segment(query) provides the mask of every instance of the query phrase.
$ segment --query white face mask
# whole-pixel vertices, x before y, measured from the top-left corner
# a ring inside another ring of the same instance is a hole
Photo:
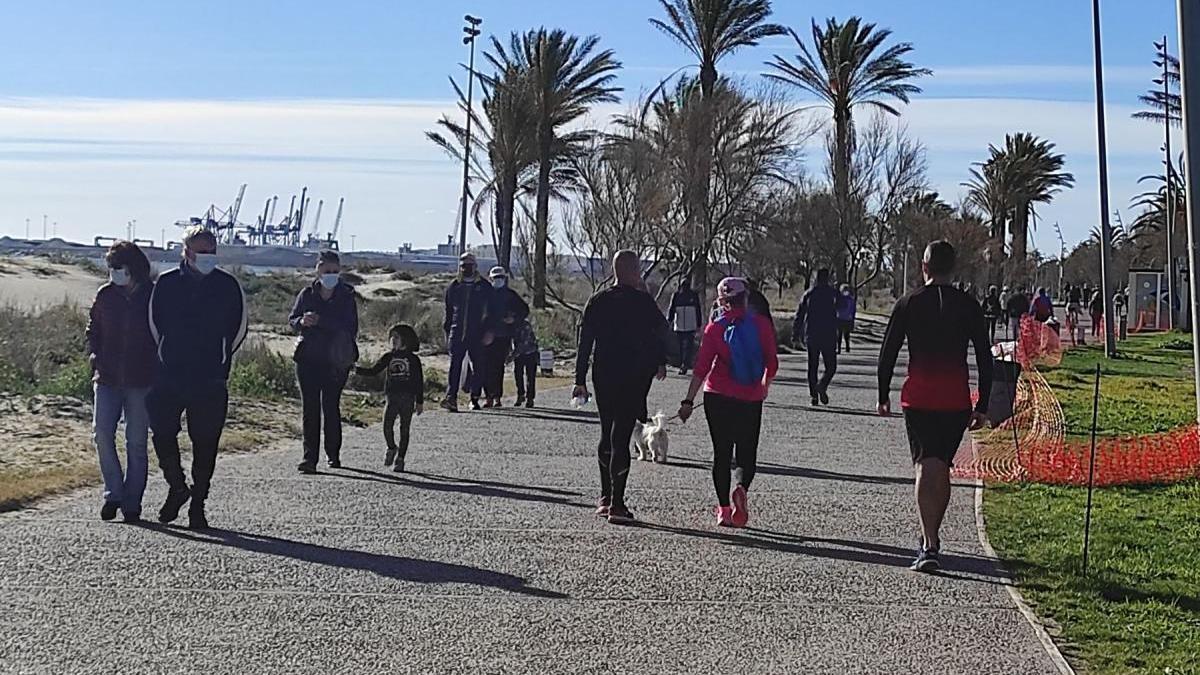
[[[201,275],[208,275],[217,268],[217,254],[195,253],[195,260],[191,263],[193,268]]]
[[[324,288],[331,290],[335,288],[339,281],[339,273],[331,273],[329,274],[323,274],[319,275],[319,281]]]
[[[124,287],[129,285],[130,281],[130,277],[128,271],[123,268],[119,269],[109,269],[109,280],[115,285]]]
[[[502,278],[495,278],[491,280],[492,286],[497,289],[504,288],[506,285],[506,279]]]

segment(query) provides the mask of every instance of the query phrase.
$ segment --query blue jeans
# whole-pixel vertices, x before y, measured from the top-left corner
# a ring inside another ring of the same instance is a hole
[[[93,434],[104,484],[103,499],[109,503],[118,503],[125,515],[140,514],[142,499],[147,480],[148,464],[148,445],[147,440],[149,421],[146,406],[146,398],[149,388],[122,388],[96,383],[94,387],[94,405]],[[123,469],[116,447],[116,435],[118,424],[123,416],[125,421],[126,456],[127,466]]]

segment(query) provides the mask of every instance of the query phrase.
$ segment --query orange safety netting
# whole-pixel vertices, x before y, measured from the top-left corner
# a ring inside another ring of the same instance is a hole
[[[1057,365],[1061,360],[1063,346],[1056,332],[1046,325],[1028,318],[1022,322],[1019,340],[998,346],[1000,360],[1015,360],[1021,366],[1011,418],[991,429],[967,435],[955,459],[955,476],[1010,482],[1021,481],[1068,485],[1086,485],[1089,478],[1091,448],[1089,440],[1067,440],[1062,408],[1049,385],[1037,369],[1038,365]],[[1200,428],[1186,427],[1166,433],[1138,437],[1098,439],[1094,469],[1095,484],[1099,486],[1172,483],[1200,476]]]

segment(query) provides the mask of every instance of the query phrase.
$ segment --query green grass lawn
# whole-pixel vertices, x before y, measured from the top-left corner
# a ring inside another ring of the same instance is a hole
[[[1200,480],[1166,487],[1112,488],[1095,491],[1094,500],[1090,573],[1085,579],[1080,573],[1086,489],[1037,485],[990,485],[984,507],[990,538],[1039,615],[1062,626],[1056,640],[1076,665],[1085,664],[1088,673],[1200,673]],[[1102,435],[1119,436],[1164,432],[1196,421],[1190,340],[1165,335],[1134,338],[1120,344],[1121,358],[1107,361],[1096,347],[1069,350],[1060,367],[1042,370],[1062,402],[1068,434],[1084,438],[1090,432],[1095,363],[1102,363],[1101,398],[1098,428]]]

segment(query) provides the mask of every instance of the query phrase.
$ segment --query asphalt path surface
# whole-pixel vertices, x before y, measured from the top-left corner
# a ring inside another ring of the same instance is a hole
[[[219,460],[208,511],[213,531],[100,522],[98,488],[0,518],[0,672],[39,673],[721,673],[1054,673],[1053,665],[1004,589],[1009,579],[978,543],[972,484],[956,484],[943,538],[945,573],[931,576],[908,571],[917,537],[910,462],[901,419],[874,417],[876,339],[843,356],[829,407],[809,408],[802,353],[786,357],[765,409],[759,473],[751,491],[752,527],[735,532],[714,527],[709,441],[701,409],[689,424],[671,423],[669,464],[634,463],[628,501],[641,521],[637,527],[612,526],[595,517],[597,421],[593,411],[569,409],[565,389],[543,393],[540,409],[451,414],[429,412],[416,420],[406,475],[383,468],[380,428],[348,429],[342,469],[297,475],[298,443]],[[687,380],[674,375],[651,390],[651,408],[674,412]],[[155,515],[165,493],[161,478],[152,475],[145,513]]]

